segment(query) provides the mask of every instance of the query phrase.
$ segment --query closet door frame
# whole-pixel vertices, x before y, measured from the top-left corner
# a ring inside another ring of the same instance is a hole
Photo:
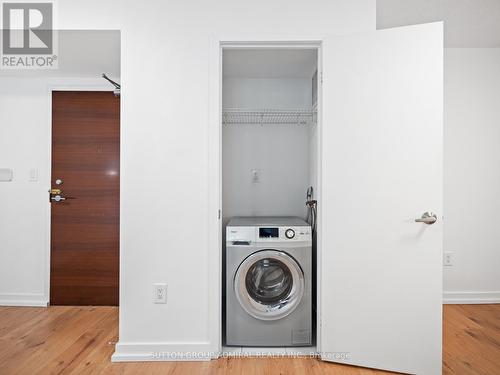
[[[213,37],[210,42],[209,85],[209,104],[208,155],[209,172],[208,177],[208,245],[209,279],[210,291],[208,296],[209,306],[209,338],[212,358],[218,358],[222,351],[222,274],[223,270],[222,259],[222,138],[222,84],[223,80],[222,67],[222,55],[224,49],[263,48],[276,49],[284,48],[289,49],[318,49],[318,71],[317,124],[317,147],[316,151],[317,169],[317,178],[315,191],[316,199],[321,202],[322,115],[321,75],[322,69],[322,36],[296,37],[275,37],[231,36]],[[322,214],[321,207],[318,207],[317,226],[317,264],[321,264],[322,220]],[[316,279],[317,289],[316,300],[317,314],[316,318],[319,323],[321,310],[320,301],[321,285],[319,284],[321,267],[317,267]],[[316,351],[320,353],[320,325],[316,324]]]

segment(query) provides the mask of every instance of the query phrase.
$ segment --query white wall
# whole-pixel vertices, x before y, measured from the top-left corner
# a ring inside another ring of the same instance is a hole
[[[174,1],[134,1],[130,0],[90,1],[65,0],[58,2],[60,27],[64,29],[120,29],[122,42],[121,75],[122,82],[121,229],[120,338],[115,359],[146,358],[148,350],[165,351],[215,350],[218,345],[213,306],[217,307],[216,292],[208,282],[213,254],[208,254],[209,221],[217,212],[208,212],[209,150],[209,71],[210,41],[212,36],[269,35],[318,38],[323,35],[375,29],[375,0],[296,1],[284,0],[269,1],[225,0],[210,2],[200,0]],[[168,283],[168,301],[166,305],[152,304],[152,283],[161,281]]]
[[[444,200],[445,206],[444,251],[453,252],[453,266],[445,267],[444,278],[445,302],[500,302],[500,124],[500,48],[445,49],[445,183]]]
[[[217,350],[217,326],[213,324],[216,293],[209,281],[211,263],[214,257],[208,253],[209,220],[216,212],[208,212],[209,168],[208,154],[209,120],[209,62],[211,38],[215,36],[275,35],[279,37],[317,39],[327,34],[338,34],[375,29],[375,0],[298,1],[282,0],[271,1],[223,0],[212,2],[197,0],[176,1],[88,0],[65,0],[56,2],[58,10],[58,29],[121,29],[121,90],[121,208],[120,339],[115,359],[149,359],[150,351],[176,351]],[[34,230],[26,228],[26,233],[3,231],[2,243],[15,244],[15,250],[8,250],[8,260],[17,257],[31,263],[31,243],[39,243],[48,227],[47,219],[37,216]],[[29,156],[24,163],[23,170],[35,164],[48,165],[47,150],[42,150],[48,138],[48,127],[22,145]],[[1,120],[2,139],[8,140],[28,135],[33,126],[32,116],[7,127]],[[19,275],[16,279],[2,279],[5,293],[30,272],[21,261],[10,263],[8,276]],[[152,286],[154,282],[168,282],[168,303],[164,305],[152,304]],[[49,188],[47,177],[42,175],[37,193],[26,190],[34,207],[44,205],[47,197],[44,191]],[[9,203],[10,214],[2,218],[2,223],[15,219],[13,203]],[[31,284],[24,290],[40,291]],[[34,237],[27,243],[20,236]],[[7,156],[15,151],[10,147]]]
[[[224,219],[236,216],[293,216],[306,217],[305,192],[310,183],[310,148],[309,139],[312,125],[229,125],[223,127],[223,199],[222,206]],[[223,108],[267,109],[306,109],[311,107],[312,89],[312,80],[305,78],[298,79],[232,78],[223,78]],[[259,170],[260,183],[253,183],[251,170]]]
[[[47,191],[50,178],[48,170],[49,140],[47,123],[49,114],[48,108],[47,82],[43,79],[12,79],[0,78],[0,168],[11,168],[14,172],[12,182],[0,182],[0,304],[21,304],[46,305],[47,301],[46,289],[47,245],[48,218],[47,213],[48,198]],[[29,171],[32,167],[38,169],[39,178],[38,182],[29,182]]]

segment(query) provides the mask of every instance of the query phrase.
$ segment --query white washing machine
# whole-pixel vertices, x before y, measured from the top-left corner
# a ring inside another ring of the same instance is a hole
[[[307,346],[312,344],[312,234],[310,225],[300,218],[288,217],[237,217],[230,220],[226,228],[226,346],[253,346],[266,347]]]

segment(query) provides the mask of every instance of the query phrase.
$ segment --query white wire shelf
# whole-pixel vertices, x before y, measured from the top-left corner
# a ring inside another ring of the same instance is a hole
[[[280,109],[258,109],[254,110],[246,109],[231,108],[227,109],[224,109],[222,115],[222,121],[224,125],[267,125],[278,124],[301,125],[306,125],[314,123],[316,120],[316,111],[312,109],[284,110]]]

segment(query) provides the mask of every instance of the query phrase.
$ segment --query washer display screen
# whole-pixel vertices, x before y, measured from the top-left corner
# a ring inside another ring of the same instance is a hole
[[[259,228],[259,237],[262,238],[278,238],[279,236],[279,232],[278,228]]]

